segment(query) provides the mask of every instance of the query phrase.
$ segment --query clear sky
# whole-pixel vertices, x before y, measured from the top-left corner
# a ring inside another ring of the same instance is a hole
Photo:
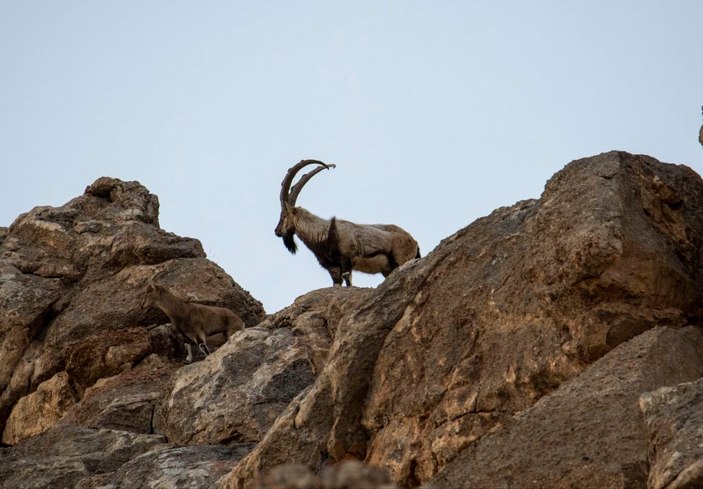
[[[396,223],[415,235],[425,255],[447,236],[498,207],[539,196],[547,179],[570,161],[615,149],[651,155],[665,162],[685,164],[703,174],[703,150],[697,140],[703,102],[703,0],[380,1],[212,1],[0,0],[0,226],[9,226],[18,215],[38,205],[63,205],[101,175],[139,181],[161,198],[161,226],[168,231],[200,239],[208,255],[273,313],[310,290],[331,285],[331,280],[306,248],[291,256],[273,232],[278,219],[280,183],[287,168],[305,157],[337,164],[337,168],[314,177],[301,194],[298,204],[323,217],[336,216],[362,223]],[[355,284],[375,287],[383,277],[356,275]]]

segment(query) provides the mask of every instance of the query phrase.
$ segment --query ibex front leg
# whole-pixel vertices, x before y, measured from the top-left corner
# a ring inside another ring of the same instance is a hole
[[[351,271],[342,272],[342,268],[335,268],[328,270],[333,281],[333,287],[341,287],[343,282],[345,283],[347,287],[351,287]]]
[[[206,341],[206,337],[205,333],[201,331],[199,334],[199,338],[200,342],[198,342],[198,346],[202,353],[206,356],[210,355],[210,351],[207,345]]]
[[[202,342],[204,343],[199,343],[198,346],[202,353],[206,356],[210,355],[210,351],[206,344],[206,343]]]
[[[184,342],[184,345],[187,352],[186,363],[192,363],[193,357],[193,353],[191,343],[187,342]],[[206,344],[197,342],[196,343],[201,352],[207,357],[210,353],[210,352]]]
[[[332,279],[334,287],[342,287],[343,277],[342,268],[335,266],[331,266],[327,268],[327,269]]]
[[[343,278],[345,282],[347,287],[351,287],[352,284],[351,279],[351,271],[347,271],[343,273],[342,274],[342,278]]]

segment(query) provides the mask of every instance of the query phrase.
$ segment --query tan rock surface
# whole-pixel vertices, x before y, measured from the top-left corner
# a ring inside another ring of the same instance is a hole
[[[117,427],[151,434],[153,412],[168,376],[178,369],[170,365],[185,358],[181,340],[160,310],[143,310],[141,304],[146,284],[157,272],[162,271],[163,283],[188,300],[228,307],[238,313],[250,327],[264,318],[264,308],[219,267],[206,259],[199,241],[165,232],[158,227],[158,198],[136,182],[124,182],[111,178],[101,178],[87,188],[85,194],[60,207],[38,207],[20,217],[8,228],[4,228],[0,246],[0,431],[4,431],[3,443],[11,444],[50,428],[75,409],[77,413],[72,419],[85,421],[90,426]],[[114,379],[100,386],[101,402],[96,402],[96,384],[108,378]],[[150,376],[160,381],[149,389],[146,383]],[[135,388],[135,377],[141,377],[141,388]],[[118,410],[133,413],[119,419]],[[82,404],[85,393],[91,389],[93,394]],[[89,405],[99,410],[89,414]],[[136,369],[137,374],[123,376]],[[161,372],[155,376],[152,368]]]
[[[461,452],[556,389],[617,346],[656,326],[681,327],[702,316],[700,250],[703,238],[703,185],[700,178],[687,167],[662,164],[650,158],[614,152],[571,163],[549,181],[541,198],[501,209],[447,238],[426,257],[394,273],[372,293],[364,306],[343,318],[331,348],[327,366],[315,383],[289,406],[262,441],[222,482],[223,487],[248,487],[255,474],[283,462],[302,463],[311,467],[355,457],[389,469],[396,483],[410,487],[430,481]]]
[[[310,292],[279,313],[266,318],[260,304],[203,254],[199,241],[176,236],[158,228],[158,199],[137,183],[102,177],[66,206],[36,208],[0,232],[0,422],[12,447],[0,448],[0,480],[23,481],[32,488],[65,483],[83,488],[161,485],[252,488],[262,483],[287,484],[295,474],[320,487],[344,487],[344,480],[402,487],[496,487],[497,483],[523,487],[639,487],[696,482],[701,472],[693,448],[698,431],[695,390],[678,385],[701,377],[701,319],[703,315],[703,182],[692,170],[641,156],[612,152],[570,163],[547,183],[542,197],[499,209],[449,237],[425,257],[399,268],[376,289],[328,288]],[[159,282],[183,299],[227,307],[240,314],[248,326],[210,356],[185,366],[182,341],[161,311],[140,309],[143,290],[157,272]],[[378,474],[380,479],[353,479],[354,474]],[[42,398],[47,401],[30,410],[20,408]],[[55,444],[50,461],[42,455]]]
[[[2,438],[3,443],[13,445],[23,439],[40,434],[55,424],[65,415],[69,408],[77,402],[77,396],[69,384],[68,373],[59,371],[55,376],[39,385],[36,391],[20,399],[13,409],[7,422],[7,426]]]
[[[438,475],[431,481],[434,486],[460,489],[491,487],[553,488],[598,487],[619,488],[646,487],[648,468],[648,435],[639,411],[639,396],[660,386],[693,380],[703,376],[703,335],[697,328],[687,327],[682,329],[655,328],[621,345],[586,369],[581,375],[565,383],[552,393],[539,400],[534,406],[515,416],[467,448]]]

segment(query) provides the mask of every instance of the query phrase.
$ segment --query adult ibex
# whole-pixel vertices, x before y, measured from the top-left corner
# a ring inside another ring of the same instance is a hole
[[[411,235],[398,226],[381,224],[363,225],[335,218],[329,220],[321,218],[301,207],[296,207],[296,201],[304,185],[315,175],[325,169],[330,169],[336,166],[315,160],[303,160],[289,169],[282,182],[280,195],[281,211],[280,218],[274,234],[283,239],[284,244],[291,253],[296,253],[297,247],[294,237],[296,234],[313,253],[322,267],[328,271],[335,286],[341,286],[343,279],[347,286],[351,286],[351,271],[355,270],[372,274],[381,273],[386,277],[396,268],[410,260],[420,257],[418,244]],[[319,165],[315,169],[303,175],[297,183],[291,187],[292,181],[301,169],[310,165]]]
[[[149,282],[141,305],[143,309],[154,307],[161,309],[169,318],[171,322],[187,341],[197,345],[206,356],[211,353],[207,345],[208,337],[220,334],[224,336],[224,342],[237,331],[244,329],[244,323],[238,316],[228,309],[221,307],[211,306],[184,301],[168,291],[165,287],[153,282],[162,272],[151,278]],[[189,364],[192,360],[192,352],[190,343],[186,342],[185,346],[188,354],[186,360]]]

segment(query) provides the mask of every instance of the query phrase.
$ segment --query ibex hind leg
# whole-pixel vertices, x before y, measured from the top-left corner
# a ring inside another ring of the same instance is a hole
[[[387,262],[381,272],[386,279],[392,271],[399,267],[398,263],[394,257],[393,253],[389,253],[386,257],[387,258]]]
[[[391,271],[394,270],[400,266],[396,258],[394,253],[391,251],[388,255],[388,262],[389,266],[391,269]]]

